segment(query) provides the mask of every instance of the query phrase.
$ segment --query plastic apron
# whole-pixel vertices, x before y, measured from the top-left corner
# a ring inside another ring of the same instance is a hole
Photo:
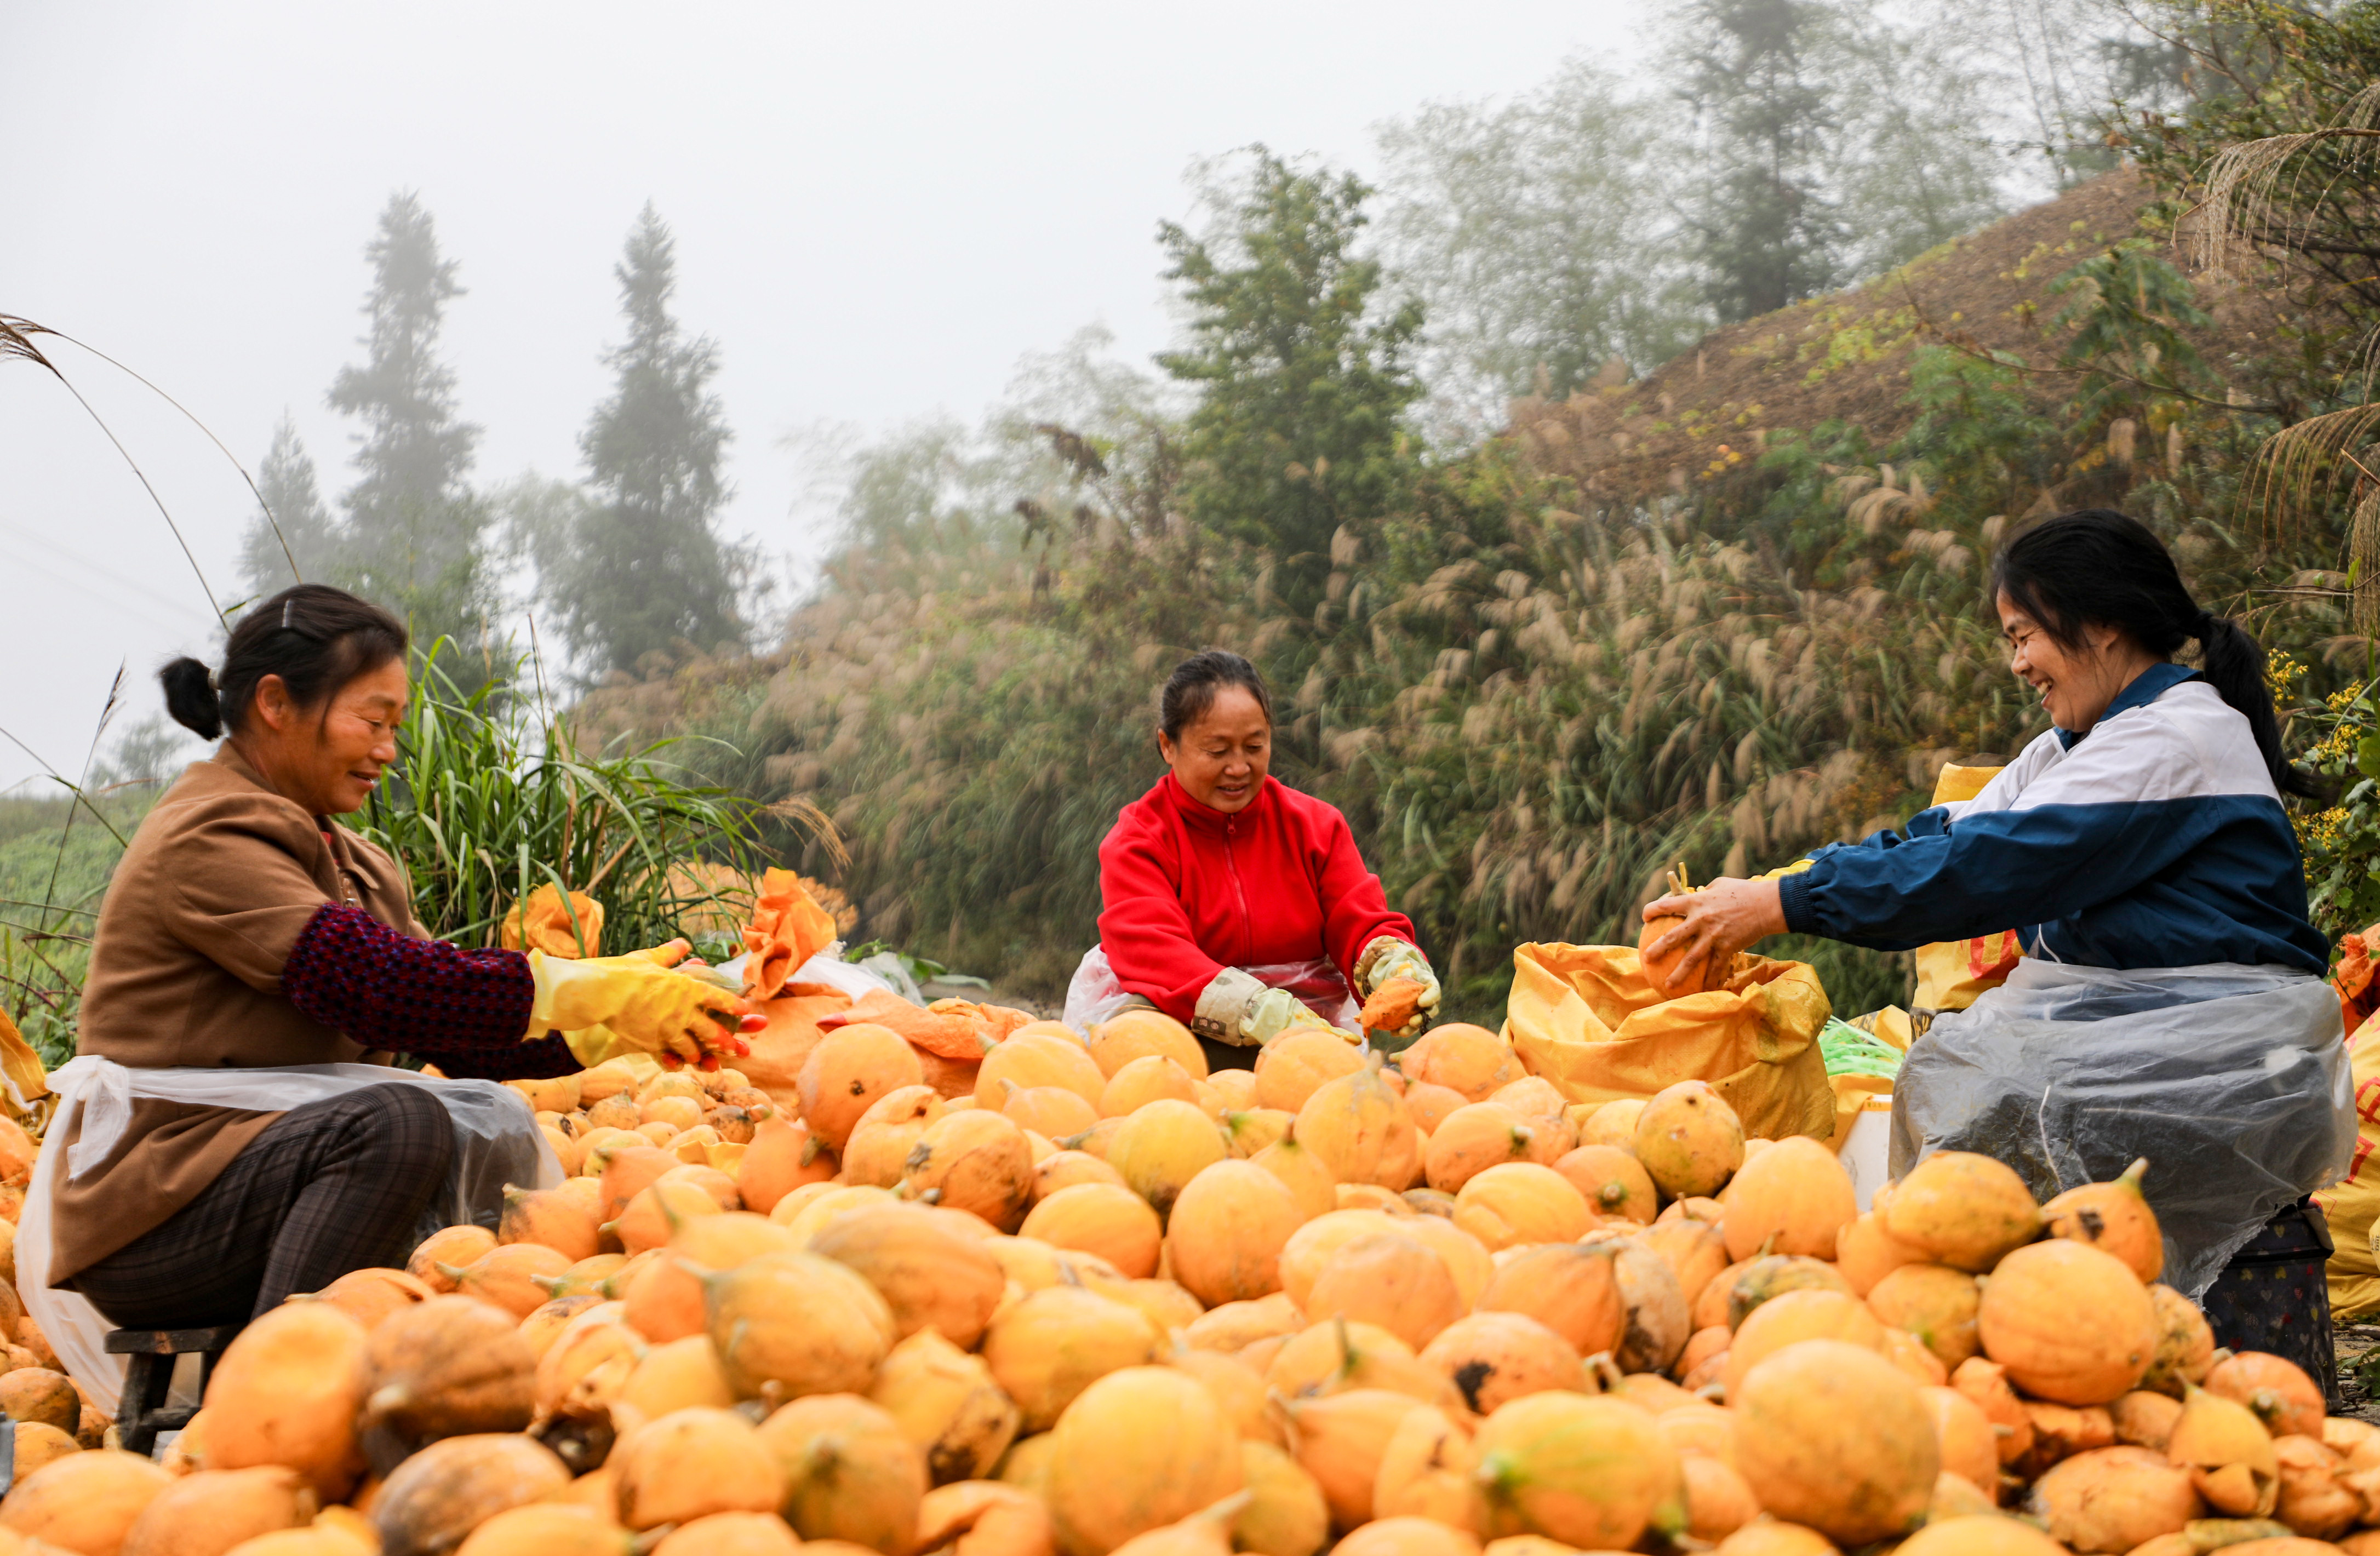
[[[1235,968],[1254,977],[1269,988],[1286,989],[1326,1022],[1344,1031],[1360,1031],[1361,1004],[1354,999],[1337,966],[1325,959],[1297,963]],[[1071,980],[1062,1019],[1065,1025],[1080,1034],[1133,1006],[1149,1004],[1145,998],[1123,990],[1101,946],[1094,946],[1084,956]]]
[[[1905,1059],[1895,1083],[1890,1171],[1896,1178],[1938,1149],[1983,1152],[2012,1166],[2041,1199],[2084,1183],[2112,1179],[2136,1158],[2147,1158],[2146,1195],[2165,1234],[2165,1282],[2196,1301],[2232,1257],[2283,1207],[2344,1175],[2357,1139],[2350,1066],[2336,992],[2317,976],[2277,966],[2222,964],[2180,968],[2114,970],[2029,958],[1966,1010],[1940,1015]]]
[[[14,1248],[21,1299],[73,1378],[111,1407],[121,1391],[125,1358],[105,1354],[103,1337],[115,1328],[86,1298],[46,1284],[52,1249],[52,1192],[60,1171],[77,1178],[108,1159],[129,1126],[132,1100],[150,1099],[254,1112],[284,1112],[377,1084],[409,1084],[431,1089],[449,1111],[457,1149],[449,1174],[415,1231],[418,1238],[446,1225],[470,1222],[495,1227],[506,1184],[547,1189],[560,1185],[565,1176],[524,1096],[492,1080],[441,1080],[399,1068],[353,1064],[265,1068],[212,1067],[129,1068],[94,1055],[83,1055],[50,1075],[48,1083],[60,1100],[47,1138],[63,1142],[79,1112],[83,1133],[71,1148],[42,1149],[28,1189]]]

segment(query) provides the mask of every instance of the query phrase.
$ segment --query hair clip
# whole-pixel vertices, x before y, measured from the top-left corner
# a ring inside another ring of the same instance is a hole
[[[292,614],[294,608],[294,599],[285,599],[284,612],[281,626],[282,629],[286,630],[293,629]]]

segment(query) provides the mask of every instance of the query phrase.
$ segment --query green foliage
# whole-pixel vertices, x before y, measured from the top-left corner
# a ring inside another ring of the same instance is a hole
[[[720,907],[707,875],[674,868],[705,861],[748,873],[759,864],[757,804],[689,779],[672,742],[585,752],[560,718],[540,716],[531,700],[503,695],[474,676],[468,690],[444,668],[443,643],[417,662],[414,695],[400,735],[398,765],[349,825],[401,859],[411,874],[416,915],[434,937],[473,947],[495,944],[498,923],[516,900],[549,881],[595,895],[606,906],[605,949],[619,952],[661,942],[684,931],[687,919]]]
[[[365,311],[370,322],[365,363],[342,368],[329,394],[331,407],[360,419],[359,479],[341,498],[346,513],[333,558],[322,577],[389,606],[408,621],[418,638],[480,645],[494,602],[495,580],[485,550],[492,512],[468,484],[480,429],[456,418],[454,374],[436,355],[445,308],[464,291],[455,278],[456,261],[442,258],[431,217],[415,194],[393,195],[368,251],[375,276]]]
[[[2364,675],[2325,697],[2289,707],[2308,667],[2287,655],[2274,655],[2268,663],[2267,679],[2282,707],[2291,712],[2291,733],[2306,739],[2300,764],[2327,779],[2337,790],[2333,802],[2318,809],[2305,806],[2295,818],[2299,843],[2304,856],[2313,920],[2330,941],[2380,921],[2380,690],[2368,658]]]
[[[127,838],[153,801],[155,789],[141,784],[111,793],[98,787],[85,789],[89,801],[0,800],[0,1003],[52,1068],[73,1056],[75,1022],[100,900]]]
[[[241,571],[248,599],[264,598],[298,580],[291,570],[291,558],[307,579],[319,581],[338,569],[338,539],[333,519],[320,495],[315,468],[285,411],[257,474],[258,490],[272,520],[253,519],[243,534]]]
[[[1830,18],[1828,7],[1806,0],[1696,0],[1681,15],[1677,88],[1704,130],[1708,164],[1687,195],[1688,222],[1706,277],[1706,295],[1722,323],[1767,313],[1828,288],[1839,276],[1847,236],[1825,188],[1826,137],[1840,127],[1825,84],[1807,58]]]
[[[573,653],[595,674],[634,668],[648,653],[671,651],[683,640],[709,649],[741,644],[746,631],[736,608],[737,580],[751,562],[722,543],[715,526],[725,493],[719,463],[730,433],[710,383],[717,371],[717,346],[708,336],[686,338],[668,308],[675,285],[674,238],[649,202],[628,237],[624,261],[617,267],[628,339],[604,358],[616,374],[613,394],[598,407],[581,441],[593,491],[564,520],[538,531],[541,593]]]
[[[1628,96],[1619,77],[1574,60],[1541,87],[1509,102],[1434,103],[1382,131],[1386,170],[1382,243],[1397,284],[1416,293],[1427,318],[1422,363],[1435,420],[1467,444],[1500,426],[1506,400],[1535,393],[1567,398],[1616,359],[1625,371],[1647,371],[1691,344],[1711,322],[1674,236],[1662,178],[1668,137],[1659,104]]]
[[[1418,305],[1409,303],[1378,319],[1371,313],[1381,266],[1354,251],[1369,190],[1352,176],[1302,170],[1258,147],[1244,178],[1214,193],[1224,209],[1223,231],[1199,237],[1176,224],[1161,225],[1160,240],[1191,312],[1186,347],[1158,359],[1173,378],[1199,387],[1200,399],[1183,431],[1189,474],[1182,495],[1193,519],[1220,536],[1272,549],[1296,578],[1319,577],[1333,533],[1343,524],[1378,516],[1395,497],[1405,475],[1397,419],[1421,393],[1402,360],[1422,322]]]
[[[2073,414],[2084,423],[2206,387],[2203,362],[2187,332],[2205,329],[2213,321],[2196,303],[2195,287],[2151,239],[2133,237],[2072,268],[2052,284],[2052,292],[2070,298],[2053,323],[2070,332],[2060,354],[2061,364],[2084,370]]]

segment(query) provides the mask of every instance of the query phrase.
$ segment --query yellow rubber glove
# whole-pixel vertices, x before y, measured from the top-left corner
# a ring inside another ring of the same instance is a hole
[[[535,986],[530,1025],[531,1034],[603,1027],[632,1050],[654,1053],[663,1064],[692,1063],[715,1067],[720,1053],[740,1056],[749,1051],[739,1036],[753,1016],[749,1005],[734,993],[670,968],[687,953],[683,941],[619,956],[582,960],[546,956],[541,951],[528,953]]]

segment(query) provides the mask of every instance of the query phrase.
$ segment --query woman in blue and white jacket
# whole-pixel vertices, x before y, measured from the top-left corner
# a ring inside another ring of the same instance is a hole
[[[2162,543],[2132,517],[2089,509],[2042,521],[2013,537],[1995,561],[1990,585],[2016,674],[2037,690],[2053,724],[1971,800],[1923,810],[1901,831],[1817,850],[1803,868],[1757,881],[1724,880],[1645,909],[1684,918],[1651,952],[1683,948],[1671,985],[1694,988],[1699,965],[1789,930],[1890,951],[2018,929],[2026,956],[2005,988],[1940,1022],[1912,1052],[1896,1089],[1894,1168],[1943,1146],[1988,1150],[2047,1190],[2151,1156],[2150,1199],[2166,1219],[2169,1251],[2201,1286],[2266,1218],[2337,1176],[2355,1138],[2335,999],[2322,982],[2328,945],[2309,920],[2302,863],[2283,798],[2314,787],[2285,760],[2260,645],[2235,623],[2198,607]],[[2171,663],[2171,655],[2194,639],[2203,669]]]

